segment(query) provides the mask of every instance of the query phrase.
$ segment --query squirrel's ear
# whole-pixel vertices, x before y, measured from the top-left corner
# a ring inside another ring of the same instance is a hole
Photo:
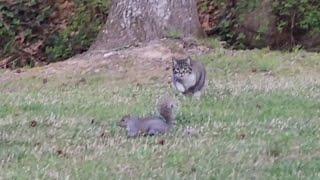
[[[125,121],[127,119],[132,117],[130,115],[126,115],[122,117],[121,121]]]

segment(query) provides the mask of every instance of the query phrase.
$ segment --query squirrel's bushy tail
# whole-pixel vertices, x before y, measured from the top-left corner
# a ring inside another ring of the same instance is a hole
[[[177,113],[179,105],[177,100],[167,94],[166,94],[159,98],[157,103],[158,111],[161,117],[164,118],[167,124],[171,124],[175,122],[176,113]]]

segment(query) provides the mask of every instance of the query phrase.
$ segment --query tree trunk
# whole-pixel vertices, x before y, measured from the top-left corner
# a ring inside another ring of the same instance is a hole
[[[151,40],[158,39],[165,37],[172,36],[186,37],[191,36],[197,37],[204,36],[204,33],[199,22],[195,0],[113,0],[112,4],[106,24],[99,34],[96,40],[91,47],[90,50],[109,50],[135,44],[138,42],[147,42]]]

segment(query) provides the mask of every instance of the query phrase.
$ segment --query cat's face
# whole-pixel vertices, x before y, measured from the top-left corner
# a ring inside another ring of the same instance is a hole
[[[179,59],[173,58],[172,61],[173,74],[175,77],[184,78],[182,77],[187,76],[191,74],[192,73],[191,60],[189,57],[184,59]]]

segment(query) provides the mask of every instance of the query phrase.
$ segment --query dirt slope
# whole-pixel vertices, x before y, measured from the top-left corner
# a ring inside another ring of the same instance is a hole
[[[73,74],[79,74],[83,75],[92,73],[105,72],[114,75],[118,74],[129,78],[128,80],[143,82],[145,78],[143,78],[146,73],[155,75],[150,78],[160,78],[163,80],[168,80],[171,63],[171,57],[174,56],[199,55],[210,51],[210,49],[204,46],[196,46],[193,40],[184,40],[182,41],[165,39],[160,41],[154,41],[138,47],[130,47],[126,49],[110,51],[95,51],[78,55],[71,58],[65,61],[54,63],[41,67],[19,69],[12,71],[8,70],[0,74],[0,83],[3,83],[17,79],[31,77],[47,78],[53,76],[65,76]]]

